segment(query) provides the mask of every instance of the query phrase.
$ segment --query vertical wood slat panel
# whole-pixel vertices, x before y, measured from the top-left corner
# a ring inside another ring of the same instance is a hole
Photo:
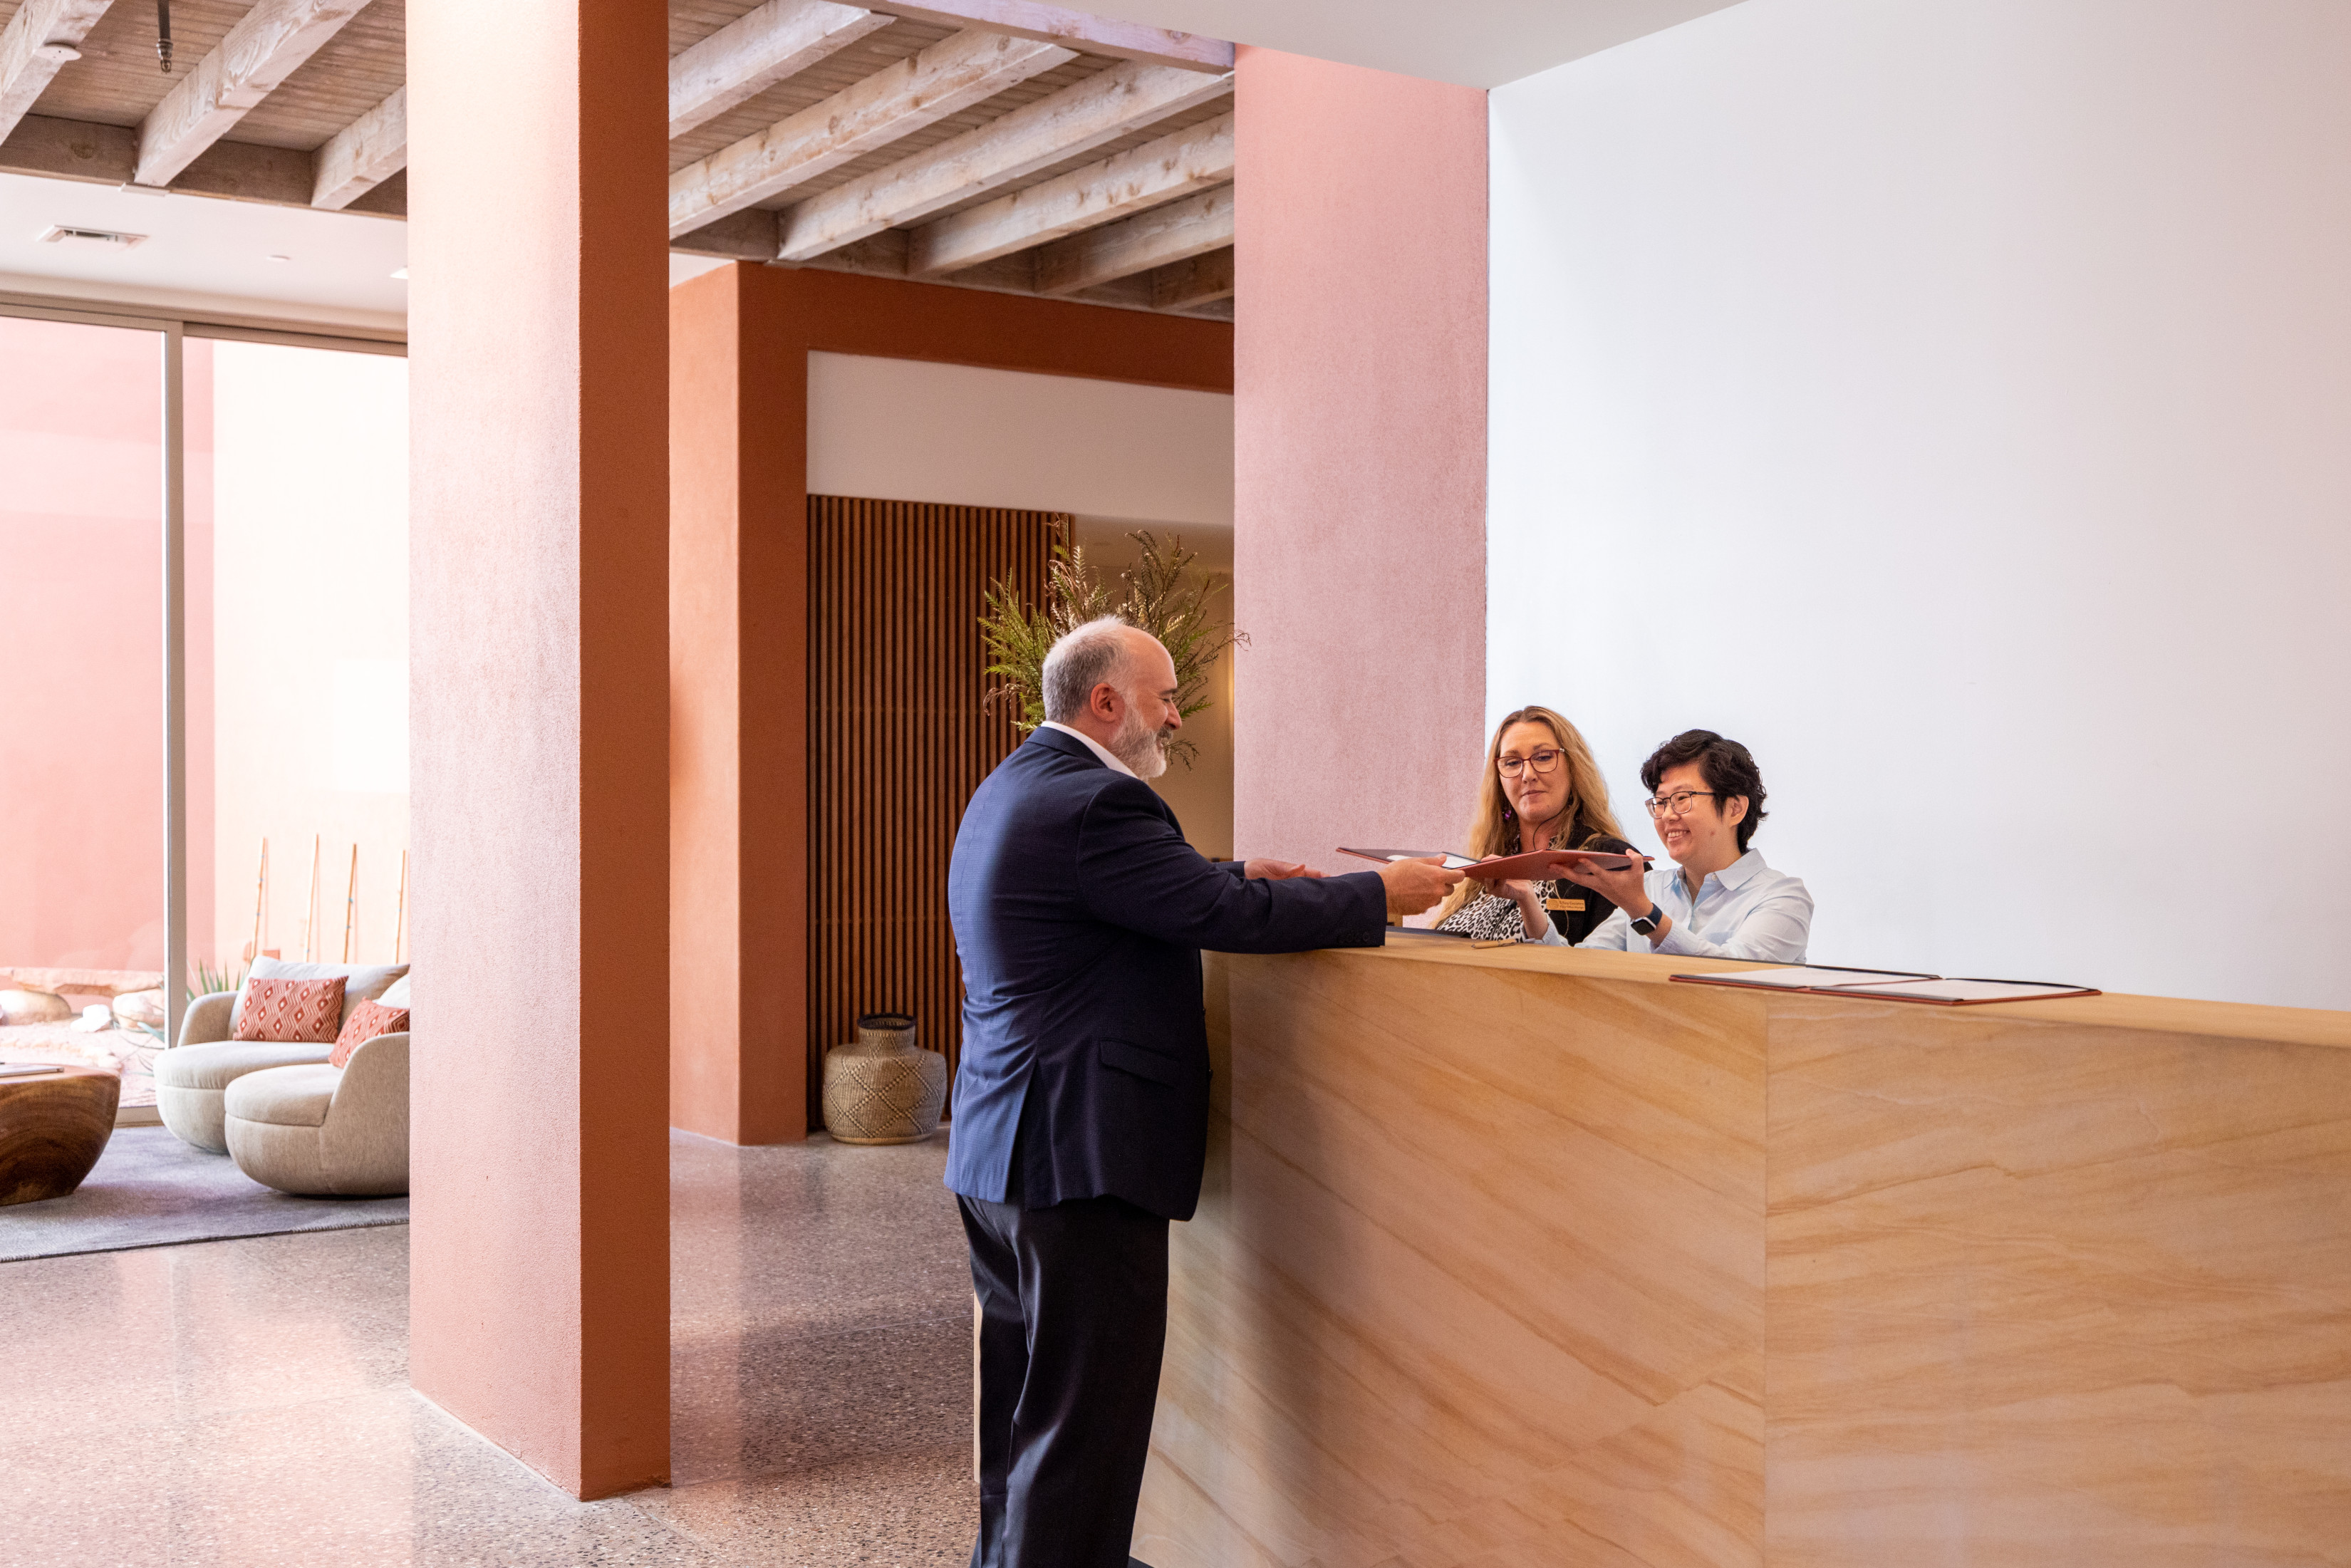
[[[980,713],[986,660],[977,625],[987,585],[1008,579],[1032,604],[1042,601],[1051,549],[1071,524],[1063,514],[810,496],[810,917],[808,1050],[811,1124],[820,1123],[823,1051],[852,1038],[859,1013],[894,1010],[914,1014],[924,1044],[946,1053],[951,1071],[959,1059],[961,985],[946,910],[946,873],[955,831],[970,794],[1020,738],[1008,716]]]

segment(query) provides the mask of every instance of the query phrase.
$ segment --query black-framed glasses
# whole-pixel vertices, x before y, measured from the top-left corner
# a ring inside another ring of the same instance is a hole
[[[1523,758],[1505,755],[1497,760],[1498,770],[1503,778],[1517,778],[1530,766],[1538,773],[1549,773],[1557,769],[1563,753],[1557,748],[1541,747]]]
[[[1719,791],[1681,789],[1665,797],[1655,797],[1645,800],[1643,803],[1653,819],[1661,818],[1669,814],[1676,817],[1686,815],[1693,800],[1702,797],[1719,797]]]

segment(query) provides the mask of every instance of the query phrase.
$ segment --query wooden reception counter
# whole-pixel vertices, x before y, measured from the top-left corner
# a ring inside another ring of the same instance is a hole
[[[1208,960],[1217,1111],[1200,1216],[1175,1228],[1170,1336],[1135,1554],[1155,1568],[1441,1568],[1445,1565],[2310,1564],[2351,1563],[2351,1014],[2113,997],[1961,1009],[1748,993],[1666,982],[1687,959],[1416,942],[1385,949]]]

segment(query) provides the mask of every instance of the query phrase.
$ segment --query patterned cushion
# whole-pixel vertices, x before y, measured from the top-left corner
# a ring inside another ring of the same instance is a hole
[[[350,1012],[362,999],[378,999],[390,984],[407,972],[407,966],[362,966],[308,963],[273,958],[265,954],[254,959],[247,978],[316,979],[342,977],[346,981],[342,1016],[325,1038],[330,1041]],[[240,1014],[246,999],[241,989],[233,1011]]]
[[[380,1035],[407,1030],[410,1014],[406,1009],[388,1007],[378,1001],[362,1001],[353,1009],[337,1039],[328,1065],[337,1068],[345,1067],[359,1045]]]
[[[233,1036],[236,1040],[329,1042],[335,1040],[342,1010],[345,977],[311,979],[248,978]]]

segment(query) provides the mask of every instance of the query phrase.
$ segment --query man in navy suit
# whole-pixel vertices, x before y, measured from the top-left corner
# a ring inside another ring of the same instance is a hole
[[[1209,1088],[1199,951],[1273,952],[1382,945],[1387,917],[1431,908],[1460,876],[1423,860],[1333,878],[1279,862],[1210,862],[1187,845],[1174,815],[1144,780],[1165,770],[1166,743],[1180,724],[1173,662],[1157,640],[1112,616],[1075,629],[1055,644],[1043,667],[1047,720],[977,790],[961,821],[951,862],[948,899],[966,991],[946,1185],[957,1194],[979,1302],[981,1521],[973,1568],[1126,1568],[1166,1333],[1167,1224],[1195,1212],[1204,1166]]]

